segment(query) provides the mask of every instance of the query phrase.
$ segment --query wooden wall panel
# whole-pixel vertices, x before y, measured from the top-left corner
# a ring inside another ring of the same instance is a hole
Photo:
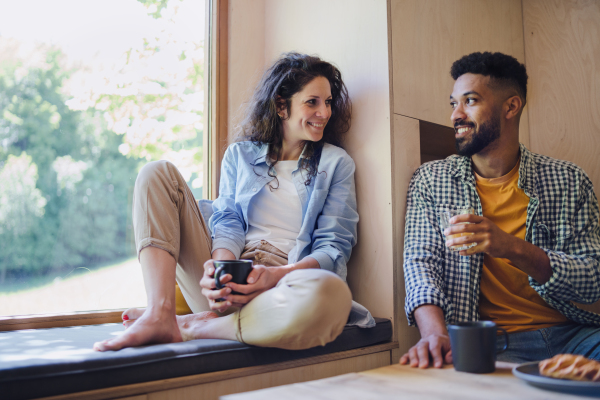
[[[596,195],[600,193],[600,0],[523,0],[523,9],[526,61],[529,77],[529,100],[531,149],[538,153],[574,162],[585,170],[593,182]],[[600,301],[592,305],[579,305],[585,309],[600,313]]]
[[[394,115],[393,121],[392,144],[392,173],[393,200],[394,240],[396,244],[394,248],[395,292],[394,296],[397,300],[396,314],[396,331],[399,344],[399,355],[403,354],[420,339],[420,335],[416,327],[408,327],[408,322],[404,312],[405,296],[405,284],[403,270],[403,248],[407,190],[413,174],[420,164],[419,121],[415,119]]]
[[[529,109],[531,150],[546,155],[575,162],[587,172],[594,184],[596,195],[600,193],[600,0],[523,0],[526,64],[530,78],[529,83]]]
[[[394,113],[405,116],[443,125],[450,126],[450,117],[449,96],[452,90],[453,81],[449,73],[452,63],[464,55],[477,51],[501,52],[512,55],[521,62],[525,62],[521,5],[521,0],[391,0]],[[527,114],[526,108],[521,123],[521,142],[529,144]]]

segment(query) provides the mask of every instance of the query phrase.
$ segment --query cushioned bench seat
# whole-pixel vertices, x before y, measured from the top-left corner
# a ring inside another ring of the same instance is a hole
[[[376,318],[376,327],[365,329],[348,325],[335,341],[325,346],[299,351],[294,351],[250,346],[234,341],[208,339],[124,349],[120,351],[100,353],[91,350],[93,343],[119,333],[123,330],[121,324],[109,324],[62,328],[0,332],[0,399],[25,399],[86,391],[96,389],[259,365],[310,357],[359,348],[392,340],[392,326],[389,320]]]

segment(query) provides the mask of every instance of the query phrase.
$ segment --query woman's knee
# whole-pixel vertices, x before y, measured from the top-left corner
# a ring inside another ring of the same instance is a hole
[[[305,288],[311,291],[311,297],[319,300],[328,301],[338,297],[341,303],[351,303],[352,298],[351,293],[346,282],[341,279],[337,274],[326,270],[319,270],[311,269],[309,270],[297,270],[289,274],[286,278],[283,283],[291,287]]]
[[[331,272],[323,270],[319,270],[319,277],[315,280],[313,288],[313,296],[318,301],[314,302],[322,304],[326,302],[333,303],[342,309],[347,308],[349,312],[351,306],[352,296],[349,288],[346,282],[342,280],[339,276]]]
[[[335,274],[321,270],[297,270],[285,276],[276,287],[260,295],[240,311],[240,340],[250,344],[261,346],[270,346],[288,349],[304,349],[329,343],[341,333],[349,315],[351,306],[351,294],[345,282]]]
[[[346,283],[337,275],[328,271],[322,270],[306,270],[293,272],[298,276],[292,277],[287,283],[290,287],[297,295],[290,306],[298,311],[290,314],[304,317],[312,319],[319,315],[322,319],[339,320],[342,326],[344,325],[350,312],[352,301],[352,295]]]
[[[171,162],[164,160],[156,161],[150,162],[143,166],[138,175],[136,179],[135,185],[139,187],[144,187],[151,186],[155,183],[163,181],[165,176],[170,176],[172,171],[177,169]]]

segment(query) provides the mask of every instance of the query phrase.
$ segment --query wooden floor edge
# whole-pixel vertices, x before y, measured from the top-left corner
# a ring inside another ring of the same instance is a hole
[[[160,391],[236,378],[259,374],[339,360],[393,350],[399,347],[399,342],[387,342],[380,344],[329,354],[271,364],[201,374],[121,386],[76,393],[46,397],[39,400],[72,400],[76,399],[99,400],[139,395]]]

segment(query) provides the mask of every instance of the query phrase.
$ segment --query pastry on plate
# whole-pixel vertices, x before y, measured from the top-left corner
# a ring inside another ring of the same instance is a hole
[[[594,361],[580,355],[566,354],[560,354],[548,359],[539,362],[539,371],[541,375],[555,378],[584,381],[600,382],[600,362]]]

